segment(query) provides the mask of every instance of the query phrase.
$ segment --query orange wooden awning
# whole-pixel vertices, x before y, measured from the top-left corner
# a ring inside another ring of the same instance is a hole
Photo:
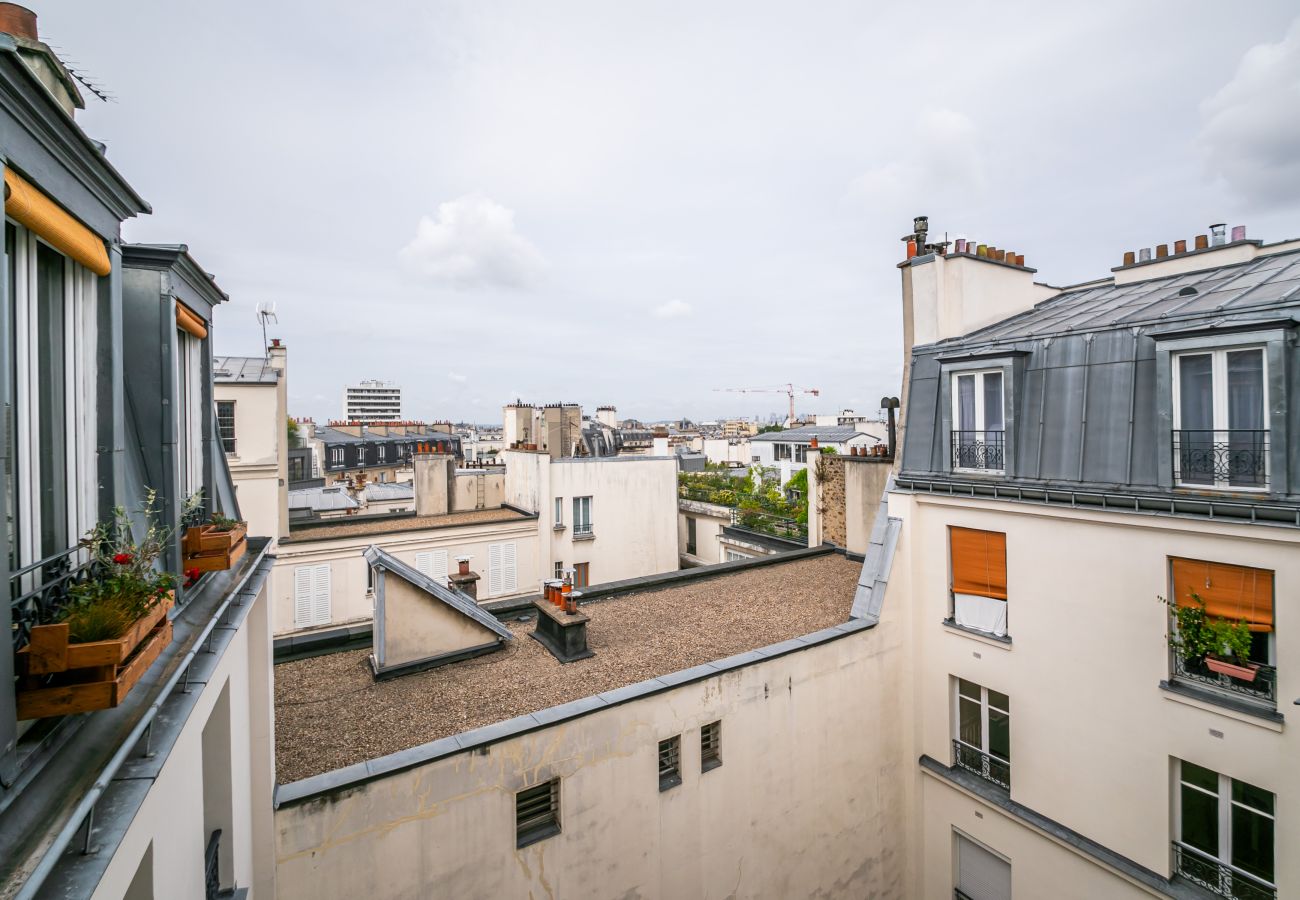
[[[976,595],[1006,600],[1007,594],[1006,535],[1002,533],[956,527],[950,527],[952,578],[952,590],[956,593]]]
[[[1172,571],[1175,601],[1180,606],[1194,605],[1193,593],[1205,603],[1207,615],[1211,621],[1221,618],[1234,623],[1244,619],[1252,631],[1268,632],[1273,630],[1274,572],[1267,570],[1229,564],[1179,558],[1172,558]]]
[[[175,301],[175,313],[177,326],[200,340],[206,339],[208,332],[204,320],[186,306],[179,301]]]
[[[111,273],[111,264],[103,240],[43,193],[7,167],[4,171],[5,199],[4,206],[6,215],[36,234],[57,250],[101,277]]]

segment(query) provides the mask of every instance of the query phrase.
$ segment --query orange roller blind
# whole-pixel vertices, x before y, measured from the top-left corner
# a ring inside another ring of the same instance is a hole
[[[178,327],[201,340],[205,339],[208,333],[203,319],[177,300],[175,306],[175,314]]]
[[[4,173],[5,195],[5,214],[39,236],[60,252],[76,261],[97,275],[106,276],[111,272],[111,264],[103,241],[96,235],[35,187],[6,167]]]
[[[1002,533],[956,527],[950,527],[952,578],[952,588],[954,592],[1007,600],[1006,536]]]
[[[1207,614],[1211,620],[1220,617],[1233,623],[1245,619],[1252,631],[1268,632],[1273,630],[1274,575],[1272,571],[1242,566],[1181,558],[1172,558],[1172,570],[1175,600],[1179,605],[1186,606],[1194,603],[1191,595],[1196,594],[1205,603]]]

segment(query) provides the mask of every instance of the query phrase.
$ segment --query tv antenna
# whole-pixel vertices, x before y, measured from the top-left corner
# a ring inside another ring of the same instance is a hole
[[[276,303],[267,301],[262,301],[257,304],[256,317],[262,327],[264,353],[269,359],[269,346],[267,336],[267,326],[268,322],[278,324],[278,319],[276,315]]]

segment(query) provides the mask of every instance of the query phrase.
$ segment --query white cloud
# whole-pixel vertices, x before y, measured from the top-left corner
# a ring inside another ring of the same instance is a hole
[[[909,203],[925,203],[954,192],[965,191],[978,194],[985,188],[986,178],[979,132],[972,120],[963,113],[947,108],[932,108],[922,112],[910,131],[909,139],[898,148],[895,160],[872,168],[852,180],[849,190],[850,197],[891,208],[899,199]]]
[[[449,372],[448,375],[449,380],[456,383],[463,384],[468,381],[468,376],[460,373],[453,372]]]
[[[439,205],[436,219],[422,216],[415,236],[400,252],[401,259],[411,270],[431,280],[461,289],[487,286],[526,288],[534,285],[547,263],[539,250],[516,230],[514,211],[482,195],[470,194]]]
[[[1212,172],[1220,177],[1245,200],[1273,208],[1300,200],[1300,112],[1300,19],[1295,20],[1281,42],[1257,44],[1245,53],[1232,80],[1201,104],[1202,124],[1199,142]]]
[[[691,315],[693,311],[690,304],[680,300],[673,300],[653,308],[652,315],[658,318],[672,318],[683,317]]]

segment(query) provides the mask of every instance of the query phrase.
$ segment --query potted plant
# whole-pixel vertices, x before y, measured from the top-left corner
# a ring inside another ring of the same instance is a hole
[[[129,518],[122,508],[115,509],[112,521],[98,524],[81,543],[90,552],[89,579],[70,585],[67,602],[51,622],[32,626],[29,643],[16,654],[18,719],[30,719],[116,707],[171,640],[172,633],[167,614],[173,602],[174,576],[155,567],[173,532],[155,525],[154,495],[151,491],[143,509],[148,526],[142,541],[134,542]]]
[[[1221,619],[1210,626],[1214,651],[1205,656],[1205,665],[1212,671],[1248,682],[1253,682],[1260,667],[1249,660],[1251,645],[1251,634],[1247,623],[1244,619],[1234,624]]]
[[[201,491],[186,499],[182,513],[183,519],[188,522],[199,521],[187,528],[182,543],[184,569],[188,572],[198,569],[199,573],[229,569],[246,551],[247,523],[214,513],[203,522],[201,512]]]

